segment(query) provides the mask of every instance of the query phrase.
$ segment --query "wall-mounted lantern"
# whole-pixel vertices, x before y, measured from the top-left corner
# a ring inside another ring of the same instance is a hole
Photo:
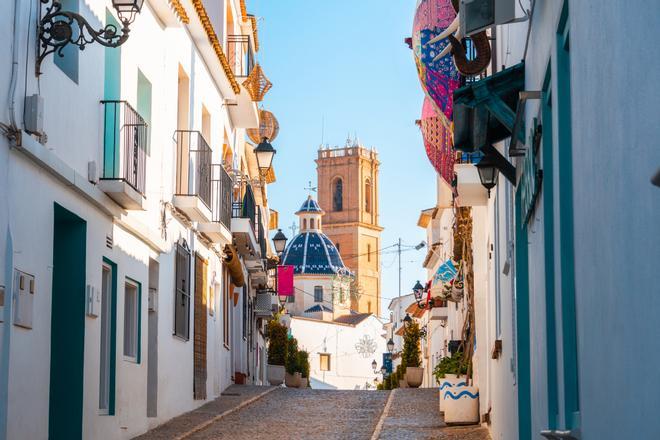
[[[74,44],[82,50],[90,43],[97,42],[107,47],[118,47],[128,40],[129,27],[141,10],[144,0],[112,0],[113,6],[117,12],[122,27],[120,31],[114,24],[109,24],[97,30],[90,25],[85,18],[78,14],[70,11],[62,11],[62,4],[56,0],[41,0],[42,4],[52,3],[46,9],[45,15],[41,18],[38,28],[38,35],[40,47],[36,62],[35,70],[38,77],[41,73],[41,64],[47,55],[56,52],[58,56],[63,56],[63,49],[69,44]]]

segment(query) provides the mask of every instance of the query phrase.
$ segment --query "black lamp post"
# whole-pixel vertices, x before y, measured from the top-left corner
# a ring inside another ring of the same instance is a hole
[[[389,353],[392,353],[394,349],[395,344],[392,338],[390,338],[387,343],[387,349]]]
[[[276,253],[279,255],[283,253],[286,247],[286,244],[288,239],[284,234],[280,228],[277,232],[272,239]]]
[[[421,284],[419,280],[418,280],[414,286],[413,289],[413,293],[416,301],[419,308],[425,308],[427,304],[423,303],[422,304],[422,299],[425,289],[423,285]]]
[[[38,36],[40,43],[40,48],[35,65],[35,72],[38,77],[41,73],[40,66],[46,56],[54,52],[60,56],[64,56],[62,50],[69,44],[74,44],[82,50],[89,44],[95,42],[107,47],[118,47],[128,40],[129,27],[141,10],[144,0],[113,0],[112,4],[117,13],[122,27],[120,31],[116,25],[110,23],[98,30],[92,27],[83,16],[71,11],[62,11],[62,3],[57,0],[40,0],[43,5],[51,3],[46,9],[45,15],[41,18],[38,28]]]
[[[490,155],[485,155],[476,165],[481,183],[488,191],[488,197],[490,197],[490,190],[497,185],[498,176],[499,172],[494,161]]]
[[[371,364],[372,368],[375,374],[377,371],[377,363],[375,359],[374,359]]]
[[[382,375],[384,379],[387,373],[387,370],[385,366],[383,365],[380,370],[380,371]]]
[[[256,156],[257,162],[258,167],[262,176],[265,176],[269,169],[271,168],[274,155],[275,155],[276,151],[273,147],[268,140],[268,138],[264,137],[254,150]]]
[[[281,257],[283,252],[286,247],[286,243],[288,239],[283,233],[280,228],[272,239],[276,253]],[[278,295],[278,299],[282,310],[287,299],[288,299],[288,295]],[[276,270],[276,285],[278,285],[278,274]]]

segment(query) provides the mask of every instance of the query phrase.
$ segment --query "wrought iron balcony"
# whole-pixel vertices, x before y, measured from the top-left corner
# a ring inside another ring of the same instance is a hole
[[[238,218],[249,219],[252,227],[254,227],[257,213],[257,207],[252,187],[249,183],[242,182],[242,185],[239,185],[238,194],[235,195],[232,205],[232,218]],[[254,231],[256,236],[257,232],[255,228]]]
[[[254,54],[251,41],[248,35],[228,35],[227,40],[227,58],[232,71],[236,77],[247,77],[251,72],[255,64],[254,59]]]
[[[212,221],[222,223],[228,230],[231,226],[232,208],[232,196],[233,180],[222,165],[214,163],[211,167],[211,199]]]
[[[200,222],[208,222],[212,216],[211,207],[212,203],[211,194],[211,171],[212,151],[205,139],[199,131],[175,130],[176,149],[177,153],[175,165],[176,169],[175,206],[192,220]]]
[[[141,200],[144,196],[146,183],[146,152],[148,140],[148,127],[146,122],[128,102],[120,100],[105,100],[100,103],[104,105],[103,163],[100,175],[100,186],[109,196],[126,209],[142,209]]]

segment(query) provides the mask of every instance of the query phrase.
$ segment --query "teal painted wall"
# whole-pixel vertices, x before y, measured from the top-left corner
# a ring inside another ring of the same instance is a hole
[[[117,265],[105,256],[102,261],[109,266],[112,273],[111,299],[110,334],[110,374],[108,415],[115,415],[116,376],[116,340],[117,306]]]
[[[519,439],[524,440],[532,438],[531,425],[531,394],[530,371],[530,330],[529,287],[529,269],[527,228],[522,217],[520,185],[515,197],[515,276],[516,302],[517,366],[518,378],[517,382],[518,388],[518,425]]]
[[[150,128],[151,125],[152,103],[152,87],[151,83],[142,72],[138,68],[137,102],[137,111]],[[150,131],[152,130],[147,129],[147,136],[146,153],[150,155]]]
[[[577,349],[575,291],[575,266],[573,188],[572,139],[570,60],[569,20],[568,1],[565,1],[556,35],[557,51],[556,55],[557,65],[557,96],[558,146],[559,224],[560,246],[559,250],[560,272],[561,278],[559,284],[561,296],[562,355],[564,400],[563,411],[565,427],[569,429],[579,427],[579,395]]]
[[[103,177],[112,178],[118,177],[120,172],[120,140],[119,131],[120,127],[119,120],[119,107],[111,104],[106,104],[105,108],[104,131],[104,152]],[[104,100],[117,100],[121,99],[121,48],[104,48]],[[106,10],[106,23],[115,25],[118,29],[122,29],[110,11]]]
[[[544,83],[542,101],[542,163],[543,175],[542,194],[544,230],[544,259],[545,295],[547,386],[548,429],[557,429],[558,410],[557,353],[555,299],[555,266],[554,261],[555,255],[554,242],[555,238],[554,229],[554,211],[553,144],[553,122],[550,67],[548,67]]]
[[[53,54],[54,64],[62,70],[70,79],[76,83],[78,83],[79,77],[79,56],[80,50],[77,45],[69,44],[62,49],[62,56],[59,55],[57,51]],[[79,12],[79,0],[59,0],[62,6],[63,11]]]
[[[54,229],[53,262],[51,332],[50,383],[49,406],[49,438],[73,440],[82,438],[84,360],[86,261],[86,221],[56,203],[54,207]]]

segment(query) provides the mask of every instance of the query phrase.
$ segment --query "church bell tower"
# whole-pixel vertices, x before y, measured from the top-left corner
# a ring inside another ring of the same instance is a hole
[[[358,294],[351,299],[351,309],[361,313],[372,313],[379,315],[381,311],[380,261],[381,233],[383,229],[378,222],[379,205],[378,200],[378,173],[379,163],[376,150],[363,147],[358,140],[349,140],[344,147],[320,147],[317,158],[318,201],[325,214],[323,220],[323,231],[337,247],[346,266],[355,273],[357,282],[353,287],[352,291]]]

